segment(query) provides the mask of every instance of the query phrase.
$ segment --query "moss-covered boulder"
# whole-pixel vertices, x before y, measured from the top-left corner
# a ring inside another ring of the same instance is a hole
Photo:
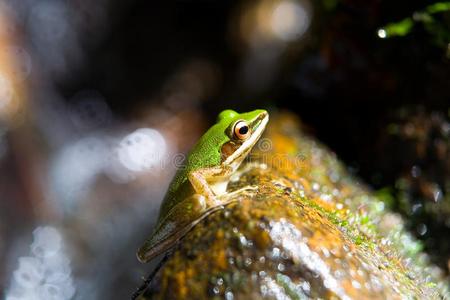
[[[319,298],[326,299],[357,299],[376,298],[403,299],[407,298],[428,299],[440,299],[445,293],[446,283],[440,279],[439,269],[428,265],[427,258],[421,251],[421,245],[405,232],[401,218],[387,211],[384,204],[365,186],[350,176],[331,152],[301,131],[299,121],[287,114],[280,114],[272,119],[264,137],[251,155],[250,159],[242,168],[242,174],[231,182],[228,189],[234,191],[248,185],[258,186],[258,190],[254,194],[240,193],[236,196],[236,201],[209,216],[190,231],[178,244],[168,258],[151,279],[150,283],[140,292],[139,299],[199,299],[214,298],[237,299],[256,299],[260,298],[293,299]]]

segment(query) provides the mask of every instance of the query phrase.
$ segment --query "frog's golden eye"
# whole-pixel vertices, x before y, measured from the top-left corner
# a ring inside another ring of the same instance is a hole
[[[242,120],[236,123],[234,127],[234,135],[237,139],[242,140],[243,140],[247,139],[250,135],[251,134],[250,129],[246,121],[242,121]]]

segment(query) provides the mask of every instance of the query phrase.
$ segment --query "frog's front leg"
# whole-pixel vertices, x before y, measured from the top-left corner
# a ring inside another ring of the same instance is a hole
[[[206,203],[206,209],[218,206],[219,205],[225,205],[233,201],[236,195],[243,193],[251,194],[259,189],[255,186],[247,186],[227,194],[227,187],[229,180],[229,178],[232,174],[232,167],[222,167],[215,167],[199,169],[189,174],[188,178],[194,188],[198,200],[204,197]]]
[[[191,172],[188,176],[188,178],[194,189],[196,194],[201,195],[205,197],[207,207],[217,206],[221,204],[218,197],[226,192],[226,188],[228,183],[228,179],[232,172],[231,167],[219,166],[221,167],[211,167],[199,169]]]

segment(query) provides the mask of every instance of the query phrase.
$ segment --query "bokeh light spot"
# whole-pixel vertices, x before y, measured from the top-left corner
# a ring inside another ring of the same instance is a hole
[[[308,12],[306,8],[302,2],[286,1],[281,1],[275,8],[272,14],[271,21],[271,26],[273,31],[276,36],[282,40],[287,41],[291,41],[296,39],[300,37],[305,33],[308,28],[310,24],[310,17]]]
[[[154,167],[159,163],[166,153],[166,142],[164,138],[157,130],[148,128],[141,128],[123,138],[119,145],[118,154],[119,160],[125,168],[131,171],[140,172],[145,171]]]
[[[387,33],[385,29],[379,29],[377,32],[378,37],[382,39],[383,39],[387,37]]]
[[[2,111],[7,110],[11,103],[13,96],[13,90],[12,85],[9,79],[7,79],[4,75],[0,73],[0,111]]]

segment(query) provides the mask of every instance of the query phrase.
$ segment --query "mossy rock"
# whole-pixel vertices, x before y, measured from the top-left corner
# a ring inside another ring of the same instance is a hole
[[[210,215],[190,231],[177,245],[140,294],[137,299],[208,299],[212,298],[239,299],[256,299],[260,298],[295,299],[319,298],[326,299],[364,299],[368,298],[395,299],[415,298],[420,299],[439,299],[444,296],[446,283],[441,280],[439,270],[427,264],[426,256],[420,252],[420,244],[404,231],[402,219],[385,209],[383,202],[377,199],[368,188],[350,177],[332,153],[302,132],[298,121],[289,114],[281,114],[272,119],[265,135],[242,170],[241,176],[232,181],[228,188],[230,192],[248,185],[258,186],[258,190],[253,193],[243,192],[237,194],[234,202]]]

